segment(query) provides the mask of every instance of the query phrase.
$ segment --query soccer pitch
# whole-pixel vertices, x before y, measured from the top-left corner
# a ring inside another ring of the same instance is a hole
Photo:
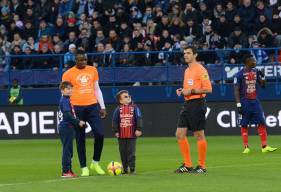
[[[247,155],[241,154],[242,150],[241,138],[237,136],[227,137],[218,137],[210,136],[206,138],[208,142],[207,164],[208,174],[176,174],[172,172],[181,164],[182,160],[177,143],[176,138],[139,138],[137,144],[137,174],[125,176],[92,176],[85,178],[64,179],[60,178],[61,146],[59,140],[22,140],[0,141],[0,192],[13,192],[17,191],[24,192],[58,192],[62,191],[67,192],[87,192],[91,191],[98,192],[126,192],[128,191],[139,192],[187,191],[192,192],[232,192],[249,191],[262,192],[281,192],[281,181],[280,167],[281,163],[281,148],[274,153],[262,154],[259,148],[260,144],[258,136],[253,136],[249,137],[251,153]],[[104,169],[108,163],[113,160],[120,162],[117,141],[116,139],[105,139],[105,144],[101,162]],[[191,152],[194,166],[197,166],[197,147],[195,139],[190,137]],[[280,136],[269,136],[269,144],[275,147],[280,147]],[[90,162],[93,148],[92,139],[87,139],[87,146],[88,162]],[[76,151],[75,150],[73,162],[74,166],[73,170],[77,173],[80,173]]]

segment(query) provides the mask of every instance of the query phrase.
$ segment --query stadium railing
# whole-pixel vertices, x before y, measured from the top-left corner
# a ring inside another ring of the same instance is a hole
[[[186,67],[183,60],[183,55],[181,51],[143,51],[139,52],[122,52],[100,53],[87,53],[89,64],[93,64],[98,65],[100,78],[100,82],[104,84],[115,85],[127,83],[132,83],[136,82],[147,83],[153,82],[168,85],[172,82],[178,82],[182,81],[184,71]],[[45,55],[38,54],[34,55],[12,55],[2,56],[2,60],[6,61],[6,68],[0,72],[0,86],[9,86],[14,78],[18,79],[22,85],[32,86],[35,85],[56,85],[60,82],[62,74],[66,70],[64,60],[65,54],[47,54]],[[228,64],[229,56],[233,53],[237,55],[239,60],[239,52],[242,55],[247,52],[251,53],[260,50],[265,51],[269,60],[256,66],[263,71],[269,81],[276,84],[276,92],[281,93],[281,67],[280,63],[281,59],[281,48],[277,48],[242,49],[228,49],[206,50],[199,50],[198,55],[198,59],[203,62],[209,72],[212,83],[220,83],[222,92],[225,90],[224,85],[231,82],[238,71],[243,65],[241,64]],[[45,69],[44,62],[50,65],[50,68]],[[14,62],[16,62],[18,69],[13,69]]]

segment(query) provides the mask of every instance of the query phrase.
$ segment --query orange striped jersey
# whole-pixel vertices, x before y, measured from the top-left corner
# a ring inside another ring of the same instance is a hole
[[[212,89],[212,87],[207,70],[199,63],[197,62],[195,63],[194,63],[185,70],[183,85],[183,88],[186,89],[190,90],[195,89]],[[206,94],[198,94],[194,95],[184,96],[185,100],[189,100],[193,99],[202,98],[206,97]]]
[[[73,85],[73,94],[70,99],[71,99],[71,104],[73,105],[84,106],[93,104],[97,103],[97,99],[95,95],[94,88],[94,83],[99,80],[98,72],[96,68],[92,66],[87,66],[83,69],[79,69],[74,66],[68,70],[63,74],[62,81],[70,81]]]

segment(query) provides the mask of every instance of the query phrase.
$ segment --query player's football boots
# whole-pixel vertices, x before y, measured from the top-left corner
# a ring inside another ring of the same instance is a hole
[[[267,147],[262,148],[262,153],[273,152],[277,150],[279,148],[274,148],[269,146],[265,146]]]
[[[77,177],[77,175],[70,170],[70,171],[64,173],[63,172],[61,177],[64,178],[70,178]]]
[[[206,168],[204,168],[198,165],[194,170],[195,173],[206,173],[207,172]]]
[[[242,154],[246,154],[250,153],[250,149],[247,147],[243,150]]]
[[[194,173],[194,171],[193,167],[186,167],[185,164],[182,164],[179,168],[174,171],[176,173]]]

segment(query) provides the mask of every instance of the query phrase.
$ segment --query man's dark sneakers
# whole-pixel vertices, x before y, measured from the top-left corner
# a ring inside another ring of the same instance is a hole
[[[194,173],[194,169],[191,167],[186,167],[185,164],[182,164],[179,168],[175,170],[175,173]]]
[[[208,171],[206,169],[201,167],[201,166],[198,165],[194,170],[195,173],[205,173]]]

